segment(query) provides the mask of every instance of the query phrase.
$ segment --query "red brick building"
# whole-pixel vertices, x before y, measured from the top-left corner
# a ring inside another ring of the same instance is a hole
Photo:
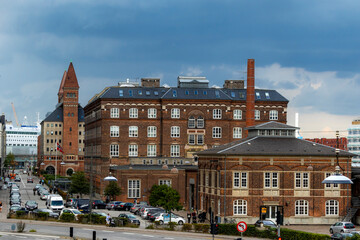
[[[341,220],[346,214],[346,205],[351,203],[351,186],[344,184],[322,184],[323,180],[335,171],[335,166],[340,166],[344,175],[351,179],[351,158],[353,154],[342,150],[336,155],[335,149],[327,146],[296,138],[295,133],[296,128],[277,122],[268,122],[248,128],[249,137],[198,153],[200,210],[208,211],[210,206],[216,216],[235,219],[253,223],[260,218],[276,221],[276,215],[282,216],[283,224],[329,224]]]
[[[348,147],[347,146],[348,142],[346,137],[342,137],[337,139],[335,138],[320,138],[306,139],[304,140],[310,141],[321,144],[335,148],[338,148],[343,150],[348,151]]]
[[[49,173],[66,176],[66,175],[70,175],[75,171],[84,171],[84,138],[85,134],[84,117],[84,112],[79,103],[79,87],[75,71],[72,63],[70,63],[68,70],[64,72],[58,93],[58,102],[55,110],[47,115],[45,119],[41,123],[41,134],[38,139],[38,167],[42,170],[44,170]],[[57,143],[61,147],[62,151],[58,150]]]
[[[92,167],[96,192],[102,194],[105,184],[103,178],[108,175],[110,169],[119,180],[119,184],[125,193],[118,198],[123,201],[132,201],[139,198],[146,199],[148,195],[148,189],[155,183],[160,184],[160,175],[165,174],[175,167],[179,172],[179,177],[171,178],[173,186],[178,186],[187,208],[196,208],[196,198],[189,199],[188,196],[194,196],[190,189],[197,187],[196,176],[190,178],[186,173],[193,174],[193,169],[197,162],[193,155],[197,152],[215,147],[242,138],[247,135],[245,127],[270,121],[286,122],[288,100],[274,90],[255,89],[254,74],[255,61],[251,58],[248,62],[248,71],[247,88],[244,88],[244,80],[226,80],[223,87],[209,87],[209,81],[204,77],[178,77],[178,87],[160,86],[160,79],[148,78],[142,78],[141,83],[128,81],[120,82],[118,86],[107,87],[91,99],[85,107],[86,139],[86,155],[85,172],[90,173]],[[175,185],[175,181],[182,183]]]

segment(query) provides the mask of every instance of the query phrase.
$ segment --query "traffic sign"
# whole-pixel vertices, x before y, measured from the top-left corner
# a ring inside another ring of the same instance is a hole
[[[244,221],[240,221],[237,225],[237,230],[240,232],[245,232],[247,229],[247,225]]]

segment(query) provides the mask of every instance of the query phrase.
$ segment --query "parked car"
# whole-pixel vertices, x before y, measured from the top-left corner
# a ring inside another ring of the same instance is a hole
[[[76,199],[77,198],[68,198],[65,204],[66,207],[70,208],[74,208],[75,207]]]
[[[8,188],[6,184],[5,183],[2,187],[2,190],[7,190],[7,188]]]
[[[44,208],[40,209],[36,209],[33,211],[33,215],[34,213],[35,215],[39,213],[49,213],[49,217],[57,219],[58,217],[59,219],[59,213],[53,212],[52,210]]]
[[[21,199],[21,195],[20,192],[11,192],[9,198],[16,197]]]
[[[255,225],[256,227],[260,227],[262,223],[263,226],[267,226],[277,228],[276,222],[275,224],[273,221],[269,220],[259,220],[257,221],[256,221]]]
[[[40,195],[40,199],[42,200],[46,200],[48,195],[51,194],[47,191],[42,191]]]
[[[132,203],[127,202],[127,203],[122,202],[122,203],[116,206],[115,205],[115,210],[122,210],[129,211],[134,204]]]
[[[107,204],[105,203],[101,200],[93,200],[93,208],[96,209],[105,209]]]
[[[38,203],[36,201],[30,200],[25,203],[25,208],[30,211],[34,210],[38,208]]]
[[[156,217],[157,217],[163,212],[154,212],[156,213],[151,213],[148,218],[149,218],[149,220],[153,222],[154,220],[155,222]]]
[[[4,184],[8,184],[10,182],[10,178],[6,177],[4,180]]]
[[[140,210],[140,214],[141,218],[146,219],[147,215],[147,213],[151,210],[153,210],[158,209],[158,208],[150,206],[149,207],[145,207]]]
[[[75,219],[78,220],[78,217],[76,216],[83,214],[83,213],[76,209],[63,209],[60,214],[60,218],[62,214],[65,213],[70,213],[74,215],[75,215]]]
[[[184,224],[186,222],[185,219],[179,216],[172,213],[171,214],[171,218],[169,213],[162,213],[157,217],[156,217],[155,221],[159,221],[160,224],[168,223],[170,220],[171,219],[171,222],[174,222],[180,225]]]
[[[126,213],[122,213],[120,214],[119,214],[118,218],[126,218],[128,219],[130,223],[137,225],[140,225],[140,221],[132,214]]]
[[[74,208],[78,209],[80,212],[84,213],[88,213],[89,211],[89,206],[90,200],[88,199],[77,199],[76,203]]]
[[[136,215],[137,214],[139,209],[142,207],[143,207],[143,205],[137,204],[135,204],[132,208],[131,206],[130,212],[135,214]]]
[[[28,177],[27,179],[27,183],[33,183],[33,178],[32,177]]]
[[[164,209],[160,208],[156,208],[154,209],[150,209],[145,217],[145,219],[150,220],[151,215],[154,215],[156,213],[164,213],[165,211]]]
[[[349,222],[336,222],[329,228],[330,234],[337,233],[349,233],[355,231],[355,227],[353,223]]]
[[[25,208],[20,206],[22,205],[19,204],[15,204],[11,206],[9,210],[10,213],[16,213],[18,211],[25,211],[25,213],[28,213],[28,210]]]
[[[355,235],[352,233],[335,233],[331,235],[331,240],[343,240],[351,237]]]
[[[21,182],[21,178],[17,176],[17,178],[16,176],[14,181],[17,182]]]
[[[27,170],[23,170],[23,174],[27,174]]]
[[[110,202],[106,205],[106,209],[109,210],[113,210],[116,208],[114,207],[122,203],[121,201],[112,201]]]
[[[92,212],[92,214],[99,215],[105,217],[107,217],[107,214],[103,212],[94,212],[96,211]]]
[[[21,205],[21,199],[19,197],[13,196],[15,197],[10,198],[10,205],[12,205],[16,204]]]

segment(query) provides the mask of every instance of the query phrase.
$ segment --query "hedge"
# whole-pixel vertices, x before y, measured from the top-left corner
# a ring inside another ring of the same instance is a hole
[[[75,215],[71,213],[62,213],[60,217],[60,221],[67,222],[73,222],[75,219]]]

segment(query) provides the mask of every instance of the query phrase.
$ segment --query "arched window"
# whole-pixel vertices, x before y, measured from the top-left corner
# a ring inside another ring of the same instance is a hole
[[[204,128],[204,118],[201,116],[200,115],[197,119],[197,128]]]
[[[271,110],[269,113],[269,120],[278,120],[278,111],[274,110]]]
[[[66,172],[66,173],[68,176],[72,176],[73,172],[74,173],[73,169],[69,168]]]
[[[45,171],[48,173],[46,174],[50,174],[54,175],[55,173],[55,168],[52,166],[48,166]]]
[[[326,202],[326,215],[338,215],[339,211],[339,204],[337,200],[329,200],[327,201]]]
[[[195,128],[195,117],[191,116],[190,116],[188,120],[188,128]]]
[[[308,215],[308,201],[304,200],[297,200],[295,203],[295,215]]]
[[[233,214],[236,215],[247,215],[247,201],[243,200],[235,200],[233,204]]]

